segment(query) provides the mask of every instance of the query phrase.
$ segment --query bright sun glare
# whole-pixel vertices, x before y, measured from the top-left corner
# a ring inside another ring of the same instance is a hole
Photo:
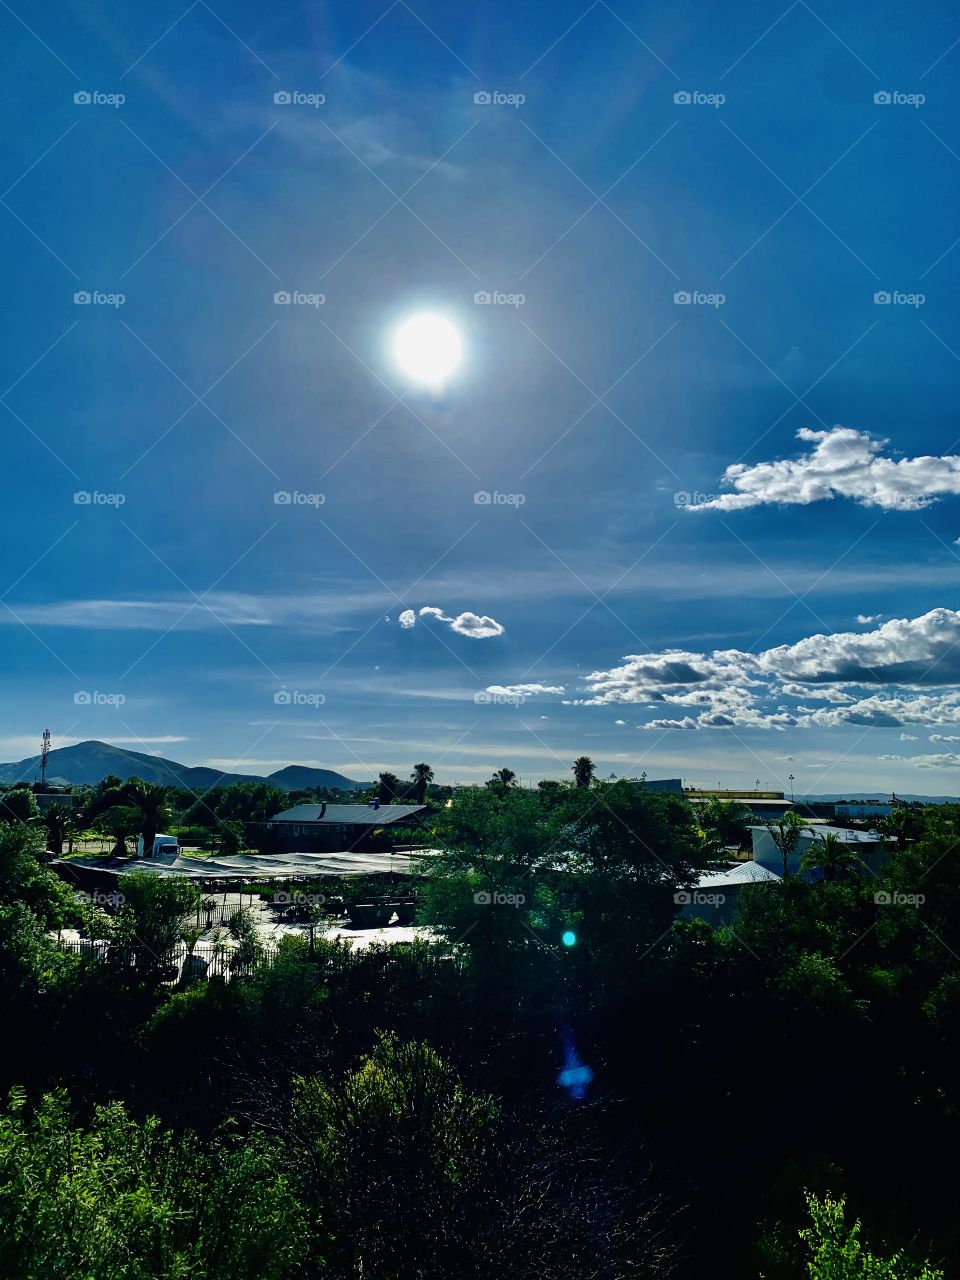
[[[392,345],[394,358],[401,371],[415,381],[435,389],[441,388],[456,370],[461,362],[462,346],[459,332],[449,319],[439,314],[419,313],[401,322],[394,332]]]

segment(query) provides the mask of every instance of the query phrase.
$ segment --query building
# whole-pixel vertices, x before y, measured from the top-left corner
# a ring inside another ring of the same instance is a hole
[[[266,848],[276,853],[383,850],[410,843],[429,811],[424,805],[382,805],[375,801],[364,805],[330,804],[323,803],[298,805],[277,814],[266,824]]]
[[[755,791],[724,789],[711,789],[686,788],[683,793],[686,798],[695,808],[712,800],[743,805],[749,808],[754,817],[764,820],[776,820],[789,810],[801,807],[785,797],[782,791]]]
[[[890,800],[838,800],[833,804],[834,816],[839,817],[872,819],[889,816],[895,808],[900,806],[895,797]]]
[[[801,828],[796,848],[788,861],[787,874],[795,875],[799,873],[801,861],[813,843],[826,834],[833,833],[846,845],[850,847],[870,872],[876,872],[889,854],[895,842],[892,837],[886,837],[875,831],[861,831],[819,823]],[[767,826],[755,825],[751,827],[754,862],[780,875],[783,871],[783,862],[772,835]]]
[[[782,884],[781,876],[774,871],[755,862],[745,862],[703,874],[691,889],[680,891],[674,896],[680,907],[680,917],[702,919],[715,926],[729,924],[736,916],[740,891],[746,885],[761,884],[776,886]]]

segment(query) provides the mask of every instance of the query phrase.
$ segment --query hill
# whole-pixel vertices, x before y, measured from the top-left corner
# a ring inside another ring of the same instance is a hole
[[[266,780],[276,787],[287,790],[299,790],[311,788],[348,789],[372,784],[352,781],[337,772],[325,769],[296,765],[289,765],[269,775]]]
[[[115,774],[125,781],[133,775],[155,784],[167,784],[194,790],[205,790],[215,785],[239,781],[268,781],[274,785],[288,789],[319,786],[342,789],[349,789],[362,785],[334,771],[290,765],[265,778],[244,774],[225,772],[205,766],[187,766],[162,757],[128,750],[100,741],[92,740],[51,751],[48,759],[47,780],[53,784],[95,785],[109,774]],[[39,777],[40,759],[39,755],[16,762],[0,764],[0,785],[21,781],[32,782]],[[294,774],[298,781],[285,781],[287,774]],[[310,780],[299,781],[301,776]]]

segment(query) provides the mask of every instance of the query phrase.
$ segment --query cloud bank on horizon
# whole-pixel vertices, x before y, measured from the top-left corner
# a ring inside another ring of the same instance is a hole
[[[942,496],[960,494],[960,455],[948,455],[893,459],[881,455],[890,441],[878,439],[865,432],[837,425],[823,432],[801,427],[796,434],[799,439],[815,447],[799,458],[752,464],[735,463],[726,468],[722,479],[736,490],[687,507],[691,511],[717,510],[728,511],[743,510],[765,505],[805,505],[838,497],[849,498],[864,506],[897,511],[917,511],[929,506]]]
[[[814,635],[756,653],[734,649],[703,652],[676,650],[624,657],[619,665],[587,674],[582,696],[568,700],[570,705],[591,706],[633,704],[644,708],[679,711],[686,714],[650,719],[638,727],[648,730],[747,728],[782,730],[795,727],[859,727],[944,726],[960,724],[960,611],[940,608],[911,619],[892,619],[871,631]]]

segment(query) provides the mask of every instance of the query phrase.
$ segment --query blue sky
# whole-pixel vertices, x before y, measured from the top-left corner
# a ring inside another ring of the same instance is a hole
[[[955,792],[960,762],[960,415],[957,74],[960,21],[950,7],[557,3],[455,7],[434,3],[211,5],[194,3],[3,5],[3,275],[9,322],[1,356],[3,465],[0,755],[32,755],[44,726],[62,743],[92,737],[256,773],[303,760],[363,778],[428,759],[441,780],[475,780],[508,763],[525,779],[562,775],[583,751],[606,773],[681,776],[695,783],[781,787]],[[464,364],[439,392],[412,385],[389,359],[391,328],[421,310],[447,315],[462,333]],[[282,292],[324,296],[322,304],[274,302]]]

